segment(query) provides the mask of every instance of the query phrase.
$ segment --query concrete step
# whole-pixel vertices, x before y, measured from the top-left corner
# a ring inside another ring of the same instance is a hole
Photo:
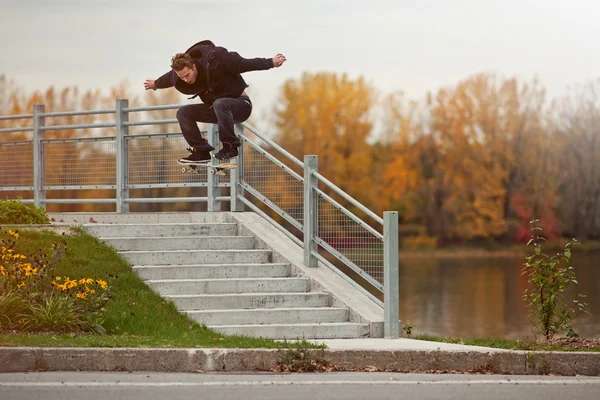
[[[307,292],[309,288],[309,278],[291,278],[251,278],[229,279],[180,279],[152,280],[145,282],[161,295],[210,294],[264,293],[278,293],[282,292],[291,293],[298,293]]]
[[[268,250],[194,250],[190,251],[178,250],[170,251],[122,251],[118,253],[135,265],[169,265],[192,264],[228,264],[251,263],[268,263],[270,260],[271,252]]]
[[[271,339],[285,339],[289,340],[304,339],[340,339],[365,337],[369,335],[369,325],[365,324],[345,322],[337,323],[298,324],[238,325],[208,325],[208,327],[219,333],[226,335],[242,335],[256,337],[261,337]]]
[[[134,266],[133,270],[139,274],[145,280],[178,279],[218,279],[231,278],[286,277],[290,276],[291,268],[289,264],[281,263],[263,263],[259,264],[233,264],[179,265],[164,265]]]
[[[234,236],[237,232],[237,225],[234,223],[183,223],[179,224],[163,223],[160,224],[86,224],[82,227],[90,234],[99,237],[167,237],[190,236]]]
[[[201,249],[215,250],[228,249],[232,250],[239,249],[250,249],[254,248],[254,236],[179,236],[177,237],[101,237],[99,239],[121,251],[131,251],[166,250],[178,250]]]
[[[188,295],[168,295],[162,296],[168,300],[172,300],[180,311],[202,310],[233,309],[262,309],[308,307],[328,307],[330,304],[330,294],[322,292],[311,292],[309,293],[268,293],[222,294]]]
[[[349,317],[349,312],[347,308],[322,307],[299,307],[297,308],[252,309],[202,310],[188,311],[187,315],[198,322],[207,325],[234,325],[257,324],[292,324],[307,323],[330,322],[347,322]]]

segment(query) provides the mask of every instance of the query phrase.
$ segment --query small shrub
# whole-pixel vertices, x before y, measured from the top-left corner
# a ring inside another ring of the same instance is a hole
[[[537,234],[542,229],[536,226],[537,220],[533,220],[532,225],[532,236],[527,245],[533,244],[535,252],[527,255],[521,275],[528,275],[528,283],[533,286],[532,290],[526,289],[523,296],[530,310],[529,319],[537,330],[541,332],[547,340],[551,339],[556,333],[561,332],[570,337],[578,336],[572,328],[572,321],[585,312],[585,307],[589,304],[573,299],[573,306],[567,305],[564,293],[570,286],[577,283],[575,271],[571,264],[571,248],[578,244],[576,240],[566,243],[563,252],[550,257],[543,253],[541,242],[546,240]],[[580,293],[578,297],[582,298],[587,297]]]
[[[45,210],[43,208],[39,208],[31,204],[25,204],[18,200],[0,200],[0,224],[49,224],[50,222]]]
[[[404,334],[404,336],[410,338],[412,335],[413,326],[408,320],[407,322],[402,324],[402,331]]]
[[[19,328],[19,322],[22,322],[21,317],[27,310],[27,302],[16,293],[11,291],[12,292],[3,292],[0,296],[0,331],[5,331]]]
[[[34,303],[30,303],[27,312],[22,317],[22,329],[28,331],[49,331],[62,333],[67,332],[86,331],[87,322],[81,313],[74,299],[67,296],[61,296],[55,293],[46,297],[40,302]]]

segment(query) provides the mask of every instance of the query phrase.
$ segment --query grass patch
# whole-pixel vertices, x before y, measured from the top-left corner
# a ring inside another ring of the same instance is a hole
[[[178,311],[174,303],[166,300],[149,288],[133,270],[127,261],[120,257],[114,249],[77,228],[74,235],[60,235],[44,230],[35,231],[19,230],[20,238],[15,248],[22,254],[32,256],[40,252],[49,253],[53,242],[64,240],[67,246],[66,254],[50,273],[75,279],[83,277],[106,280],[111,288],[111,298],[107,304],[103,325],[106,329],[106,335],[90,334],[69,334],[0,332],[0,346],[65,346],[88,347],[163,347],[182,348],[205,347],[236,348],[287,348],[297,346],[297,342],[277,342],[273,340],[238,336],[223,336],[199,324]],[[6,234],[0,229],[0,236],[5,238]],[[318,347],[307,343],[307,346]]]
[[[492,338],[448,338],[424,334],[420,334],[410,338],[421,340],[456,344],[477,346],[513,350],[542,351],[577,351],[600,352],[600,341],[596,340],[592,345],[586,344],[585,339],[571,342],[569,345],[561,345],[548,342],[529,340],[496,339]],[[577,346],[579,342],[583,346]]]

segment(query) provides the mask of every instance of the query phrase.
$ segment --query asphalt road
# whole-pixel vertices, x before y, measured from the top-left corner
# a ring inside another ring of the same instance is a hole
[[[484,375],[452,375],[372,373],[276,374],[267,373],[245,374],[190,373],[184,374],[108,372],[98,373],[47,372],[43,373],[12,373],[0,374],[0,400],[48,399],[53,400],[92,398],[140,400],[213,399],[228,400],[249,399],[272,400],[329,399],[333,400],[368,399],[380,400],[404,398],[429,399],[494,400],[499,399],[556,400],[600,399],[600,377],[563,377]]]

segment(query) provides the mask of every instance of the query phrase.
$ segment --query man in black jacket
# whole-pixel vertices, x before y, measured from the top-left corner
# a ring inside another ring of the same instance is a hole
[[[245,59],[236,52],[229,52],[226,48],[215,46],[209,39],[195,44],[184,53],[178,53],[172,59],[171,70],[156,80],[145,80],[145,90],[174,87],[181,93],[200,97],[203,103],[183,106],[176,113],[184,138],[191,147],[189,156],[178,160],[181,163],[208,163],[211,158],[210,152],[215,149],[202,136],[196,122],[218,123],[219,138],[222,144],[222,149],[213,156],[220,160],[228,160],[238,155],[239,140],[234,132],[234,123],[240,123],[248,119],[252,110],[252,104],[244,89],[248,86],[240,73],[257,70],[266,70],[281,66],[287,59],[279,53],[274,58],[263,58]]]

